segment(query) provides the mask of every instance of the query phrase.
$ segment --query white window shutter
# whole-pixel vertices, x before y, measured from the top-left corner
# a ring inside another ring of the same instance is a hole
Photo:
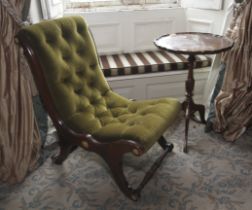
[[[233,18],[233,12],[235,3],[233,2],[231,2],[228,6],[225,14],[223,24],[221,30],[221,34],[224,35],[231,22]]]
[[[61,17],[63,16],[64,7],[63,6],[63,0],[41,0],[41,4],[43,17],[45,19],[51,19]]]
[[[221,10],[223,5],[223,0],[182,0],[181,2],[181,6],[185,8],[195,8],[202,9],[217,10]]]

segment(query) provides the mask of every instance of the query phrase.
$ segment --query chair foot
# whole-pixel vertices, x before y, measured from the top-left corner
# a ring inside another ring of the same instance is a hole
[[[139,199],[140,195],[140,193],[130,187],[129,186],[123,171],[122,164],[122,156],[120,155],[115,158],[116,157],[105,157],[103,156],[104,159],[107,163],[110,169],[114,179],[121,191],[130,199],[134,201],[136,201]]]
[[[131,195],[131,200],[136,201],[138,201],[140,198],[140,192],[137,190],[133,190],[132,194]]]
[[[60,149],[59,154],[54,155],[51,159],[52,159],[53,163],[57,164],[58,165],[62,164],[71,152],[72,152],[79,146],[75,145],[59,142]]]
[[[159,145],[165,150],[167,149],[169,153],[170,152],[172,151],[174,147],[172,143],[167,142],[163,136],[162,135],[158,141]]]
[[[173,150],[174,146],[172,143],[167,143],[166,147],[168,150],[168,152],[171,152]]]
[[[186,153],[188,152],[187,146],[184,146],[183,148],[183,152]]]

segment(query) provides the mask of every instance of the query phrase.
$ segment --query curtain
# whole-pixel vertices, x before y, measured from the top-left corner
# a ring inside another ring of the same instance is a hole
[[[208,108],[209,100],[210,99],[211,101],[213,97],[213,90],[215,86],[218,75],[220,71],[221,59],[221,54],[216,54],[218,55],[215,55],[211,69],[211,70],[209,73],[208,81],[207,82],[205,91],[204,96],[204,101],[206,101],[206,108]],[[223,22],[221,29],[220,34],[224,35],[228,28],[232,19],[233,19],[233,14],[234,2],[230,2],[225,12],[225,14]],[[214,112],[214,110],[211,110],[211,106],[215,106],[214,105],[213,103],[212,105],[210,100],[210,108],[209,112]],[[210,98],[211,96],[211,100]],[[215,97],[214,98],[215,100]]]
[[[0,66],[0,182],[16,183],[23,180],[28,171],[33,170],[36,166],[39,155],[40,146],[39,133],[35,120],[33,110],[32,100],[31,79],[28,66],[17,44],[15,44],[14,36],[20,28],[22,23],[22,12],[28,12],[23,10],[25,4],[25,0],[0,0]]]
[[[223,64],[222,58],[222,54],[217,54],[214,59],[208,79],[206,90],[205,90],[205,101],[207,101],[206,107],[208,111],[208,116],[206,121],[205,132],[209,132],[213,130],[213,121],[215,118],[215,100],[221,89],[225,72],[226,66],[224,62]],[[237,21],[237,14],[234,18],[234,9],[236,5],[234,2],[231,2],[228,7],[226,11],[221,31],[221,34],[230,38],[231,38],[231,31],[233,31],[234,26],[237,27],[236,23]],[[209,100],[206,96],[209,97],[209,94],[211,97],[209,102]]]
[[[224,54],[223,61],[226,65],[226,70],[222,87],[220,92],[216,98],[215,104],[216,116],[214,123],[214,130],[217,132],[221,132],[226,140],[233,141],[240,137],[246,129],[252,118],[252,68],[251,70],[252,62],[252,38],[251,40],[252,32],[252,0],[245,0],[236,11],[236,20],[231,25],[229,33],[229,36],[235,40],[235,45],[232,50],[229,51]]]

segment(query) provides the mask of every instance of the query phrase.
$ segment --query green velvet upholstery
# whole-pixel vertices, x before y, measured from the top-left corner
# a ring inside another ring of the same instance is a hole
[[[43,68],[45,77],[56,109],[63,121],[74,130],[78,132],[83,131],[92,135],[97,139],[101,141],[114,141],[120,139],[129,139],[140,142],[144,147],[146,151],[157,141],[166,129],[175,119],[180,109],[180,103],[175,99],[169,98],[141,101],[132,101],[120,96],[112,91],[109,87],[100,68],[94,44],[87,25],[82,17],[65,17],[59,19],[46,21],[30,26],[23,28],[21,33],[25,33],[38,56]]]

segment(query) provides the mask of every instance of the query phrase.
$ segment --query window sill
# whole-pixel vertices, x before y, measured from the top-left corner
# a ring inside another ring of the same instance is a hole
[[[105,7],[87,8],[81,8],[65,9],[64,14],[83,13],[91,13],[108,12],[115,12],[134,11],[140,11],[166,9],[182,9],[180,6],[176,5],[158,4],[145,4],[143,5],[125,5],[115,6]]]

